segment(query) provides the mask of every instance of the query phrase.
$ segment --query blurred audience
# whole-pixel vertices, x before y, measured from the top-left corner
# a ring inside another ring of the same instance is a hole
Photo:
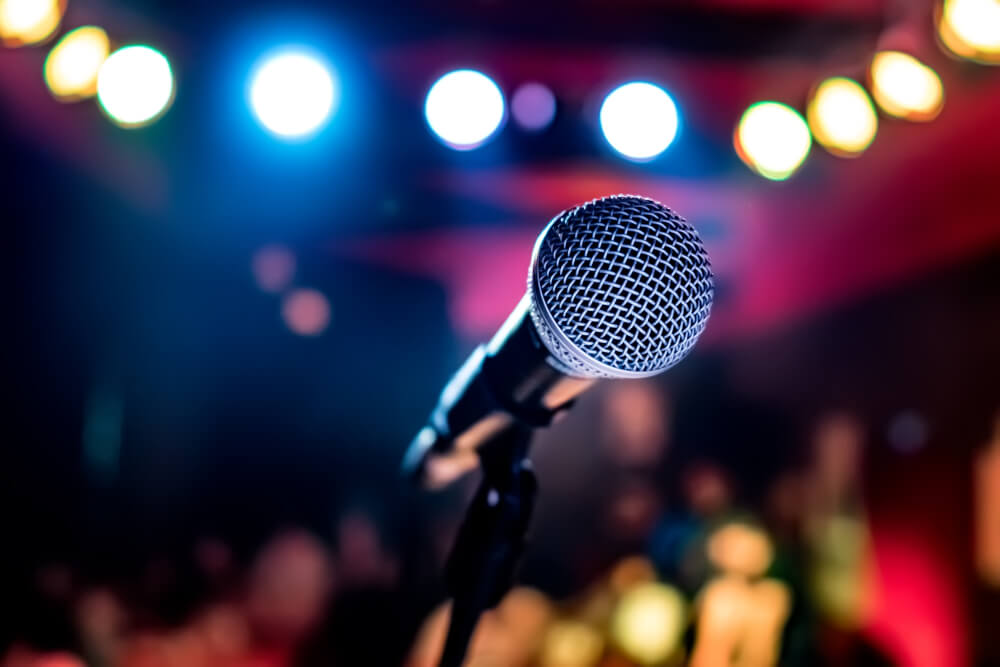
[[[601,576],[577,581],[576,594],[556,600],[539,588],[517,587],[482,618],[471,644],[467,665],[509,667],[733,666],[890,664],[860,641],[868,601],[865,562],[870,549],[860,481],[866,429],[850,414],[830,414],[816,422],[805,464],[777,475],[757,509],[740,497],[731,480],[738,474],[711,460],[692,460],[668,474],[669,410],[667,397],[652,385],[626,383],[608,393],[599,433],[613,464],[599,488],[601,512],[589,526],[587,544],[562,544],[558,567],[574,572],[595,553],[615,554]],[[363,508],[344,511],[334,525],[329,543],[299,528],[278,532],[243,566],[230,545],[217,537],[198,540],[191,550],[192,569],[165,558],[153,558],[132,581],[93,582],[59,562],[39,567],[33,584],[51,628],[67,627],[43,643],[19,638],[0,652],[0,667],[301,667],[369,664],[433,667],[443,646],[450,611],[447,603],[438,604],[422,623],[406,614],[421,613],[404,589],[403,562],[384,526]],[[1000,417],[976,464],[978,568],[985,582],[1000,583],[995,524],[1000,484]],[[428,555],[445,542],[440,515],[429,521],[423,540]],[[553,531],[542,536],[561,541],[571,533]]]

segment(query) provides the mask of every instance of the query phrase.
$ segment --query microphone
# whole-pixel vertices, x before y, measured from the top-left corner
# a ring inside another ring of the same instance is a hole
[[[488,343],[478,346],[446,385],[428,421],[412,441],[402,463],[403,473],[434,489],[444,486],[478,465],[478,451],[512,427],[544,427],[568,410],[575,398],[601,378],[633,379],[657,375],[678,363],[688,354],[707,324],[714,292],[711,266],[700,236],[686,220],[658,202],[640,196],[618,195],[598,199],[560,213],[543,230],[535,243],[524,297]]]

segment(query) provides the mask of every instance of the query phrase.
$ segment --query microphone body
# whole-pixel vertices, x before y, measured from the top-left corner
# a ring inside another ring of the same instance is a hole
[[[532,427],[545,427],[570,406],[574,399],[593,384],[597,378],[571,376],[546,347],[530,316],[530,294],[526,294],[490,341],[477,347],[445,386],[427,424],[411,443],[403,463],[403,472],[432,487],[442,486],[475,465],[475,451],[516,422]]]
[[[403,472],[432,487],[441,487],[478,465],[477,451],[511,427],[545,427],[568,408],[576,397],[601,378],[640,378],[659,374],[685,358],[706,325],[714,293],[709,260],[697,232],[682,218],[658,202],[641,197],[620,195],[595,200],[557,215],[539,235],[532,254],[526,294],[490,341],[476,349],[446,385],[428,422],[414,438],[403,460]]]

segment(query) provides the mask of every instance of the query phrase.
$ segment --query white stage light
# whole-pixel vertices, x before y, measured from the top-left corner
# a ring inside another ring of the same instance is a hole
[[[447,145],[457,150],[470,150],[483,144],[499,129],[505,118],[505,104],[503,94],[493,80],[478,71],[465,69],[451,72],[438,79],[428,92],[425,104],[425,116],[432,131]]]
[[[607,96],[602,105],[599,118],[602,131],[609,144],[618,152],[627,158],[636,161],[651,160],[668,148],[677,134],[679,123],[677,107],[668,93],[657,85],[644,82],[631,82],[618,87]]]
[[[302,50],[288,50],[269,57],[254,71],[250,89],[250,101],[252,109],[259,122],[269,131],[280,137],[294,139],[305,138],[317,132],[330,117],[339,101],[339,86],[332,71],[318,58]]]

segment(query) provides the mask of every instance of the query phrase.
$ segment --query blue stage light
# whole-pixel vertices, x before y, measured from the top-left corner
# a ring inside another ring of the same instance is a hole
[[[305,50],[288,48],[267,56],[255,69],[252,75],[249,94],[251,107],[257,119],[266,129],[282,138],[299,139],[311,136],[325,124],[337,107],[340,96],[339,82],[333,72],[320,58]]]
[[[644,82],[630,82],[615,89],[604,99],[599,116],[602,131],[606,139],[615,150],[627,158],[636,161],[651,160],[664,151],[673,141],[678,131],[679,121],[677,107],[668,93],[657,85]]]
[[[429,90],[425,104],[425,116],[432,131],[447,145],[457,150],[470,150],[483,144],[499,129],[505,118],[505,104],[503,95],[496,83],[485,75],[477,71],[465,69],[451,72],[441,77]]]

